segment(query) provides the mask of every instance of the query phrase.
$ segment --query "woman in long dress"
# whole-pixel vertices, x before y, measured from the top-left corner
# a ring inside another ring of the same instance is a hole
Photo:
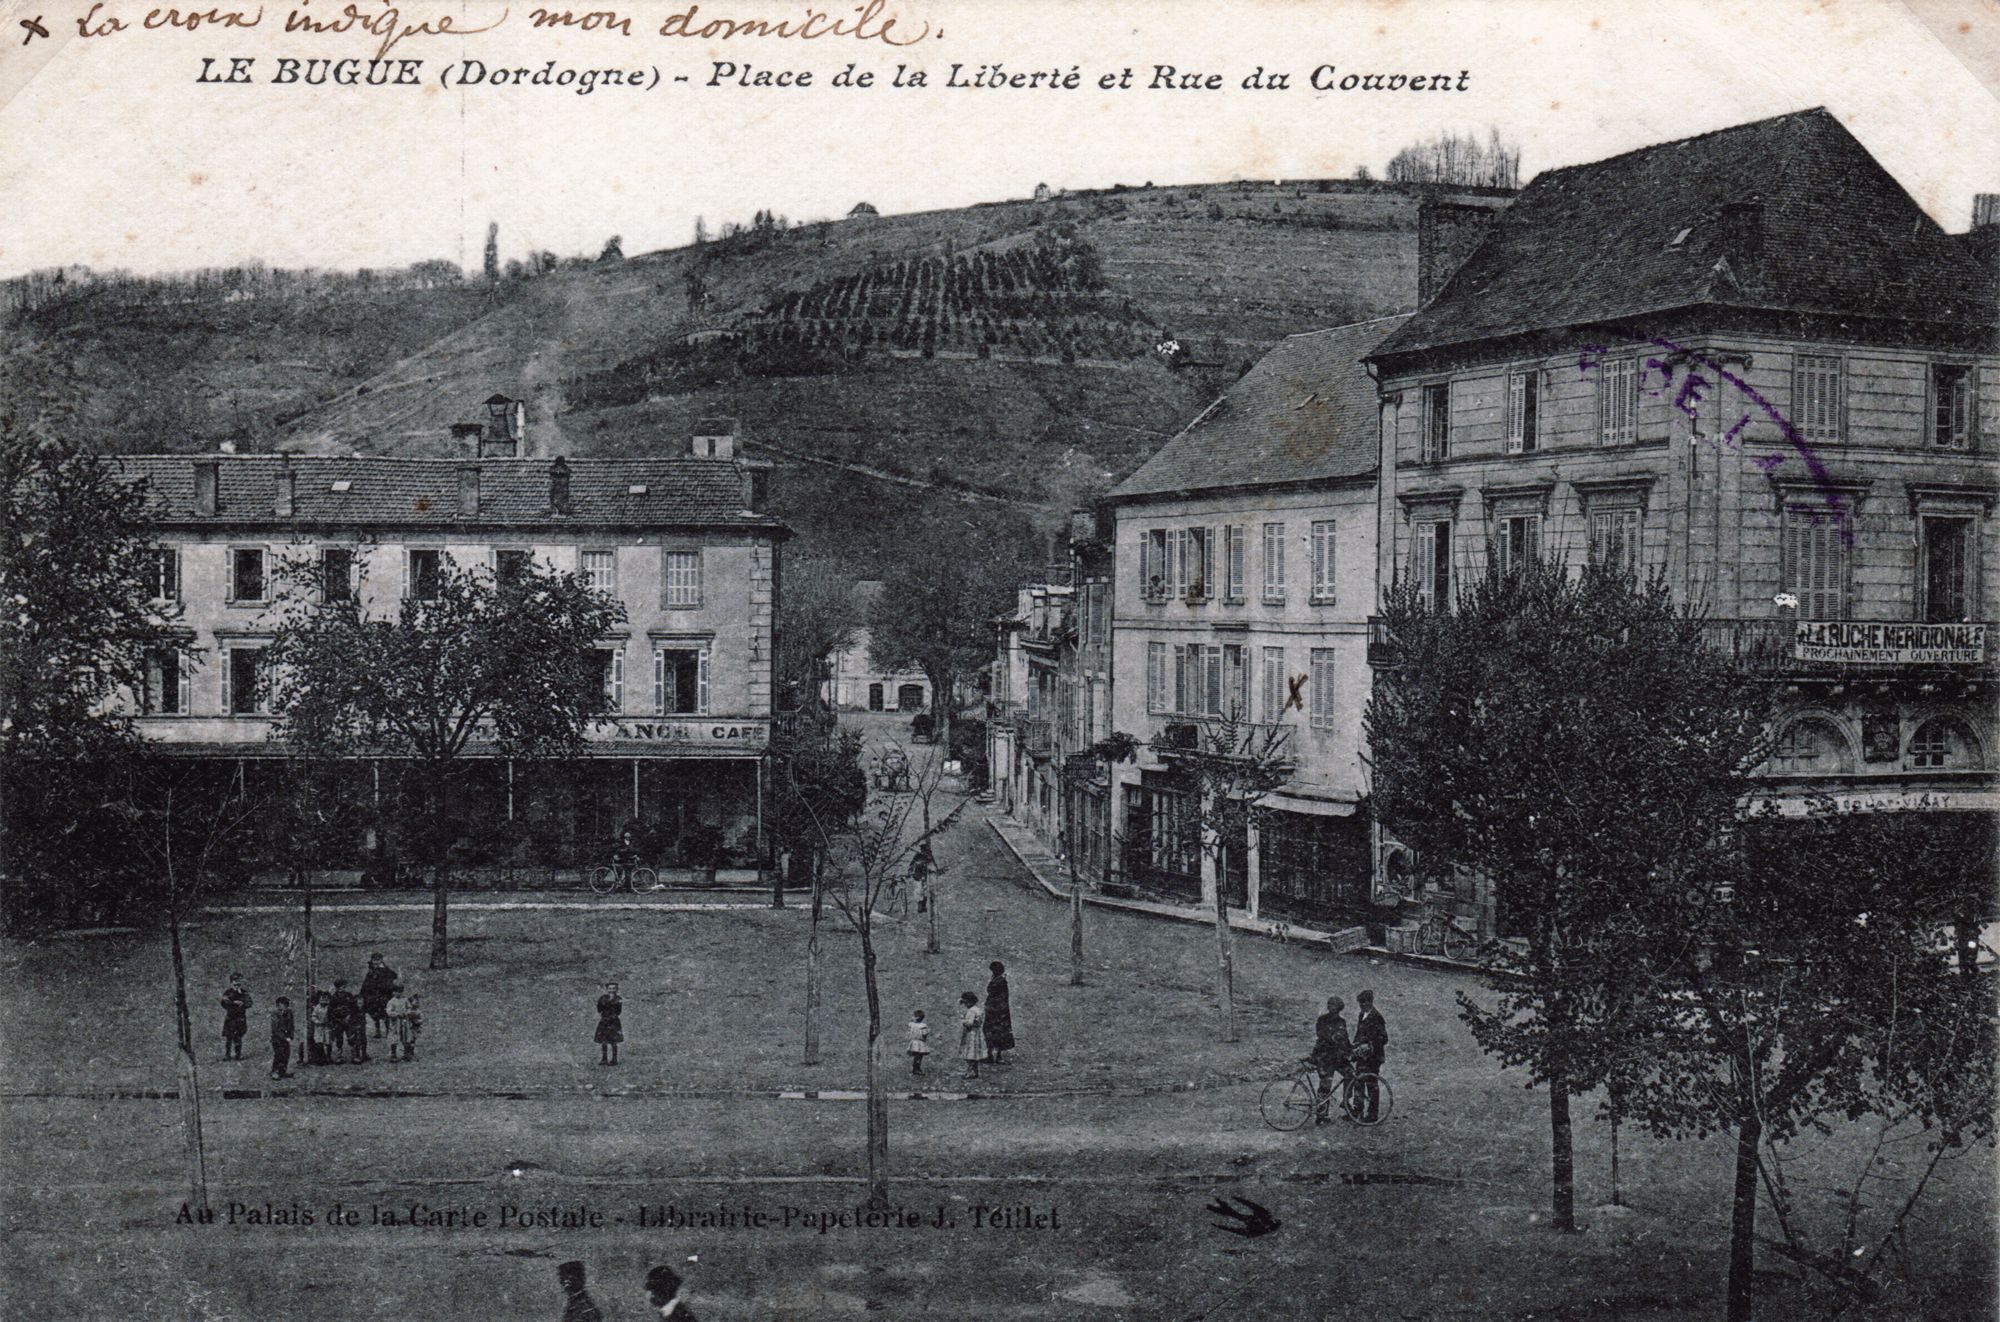
[[[988,1055],[984,1027],[985,1016],[974,993],[967,991],[960,996],[963,1012],[961,1026],[961,1055],[967,1064],[967,1078],[978,1078],[978,1065]]]
[[[990,1064],[1005,1064],[1002,1053],[1015,1047],[1011,1016],[1010,991],[1002,961],[992,961],[989,967],[992,975],[988,985],[985,1012],[984,1034],[988,1051],[986,1059]]]
[[[605,993],[597,999],[598,1024],[594,1036],[596,1043],[600,1045],[600,1064],[617,1066],[619,1045],[624,1039],[622,1027],[622,1002],[616,982],[607,982]]]

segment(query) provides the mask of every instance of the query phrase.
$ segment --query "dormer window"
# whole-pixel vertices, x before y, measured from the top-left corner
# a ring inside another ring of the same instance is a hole
[[[330,490],[335,493],[346,493],[352,490],[353,482],[347,479],[334,480],[330,485]]]
[[[1677,232],[1667,245],[1669,249],[1680,248],[1692,233],[1692,227],[1684,227]]]

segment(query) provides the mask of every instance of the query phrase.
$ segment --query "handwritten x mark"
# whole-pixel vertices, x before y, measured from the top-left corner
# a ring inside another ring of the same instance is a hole
[[[22,19],[18,25],[27,30],[27,34],[24,38],[23,45],[27,45],[37,36],[46,38],[50,36],[49,31],[42,25],[41,16],[37,15],[34,19]]]
[[[1304,710],[1304,691],[1308,678],[1307,673],[1287,678],[1289,693],[1280,713],[1294,709]]]
[[[1268,1209],[1253,1201],[1242,1197],[1233,1197],[1226,1199],[1220,1199],[1207,1205],[1204,1210],[1242,1224],[1233,1225],[1222,1222],[1212,1223],[1215,1228],[1248,1238],[1261,1236],[1277,1230],[1282,1224]],[[1242,1211],[1230,1203],[1240,1204]]]

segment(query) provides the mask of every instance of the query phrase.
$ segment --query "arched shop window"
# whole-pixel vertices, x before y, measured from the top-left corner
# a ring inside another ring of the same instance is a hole
[[[1772,769],[1776,774],[1795,775],[1852,773],[1854,766],[1851,746],[1840,728],[1827,718],[1809,716],[1795,719],[1781,729],[1773,748]]]
[[[1982,763],[1978,745],[1963,722],[1949,717],[1938,717],[1923,722],[1911,736],[1907,751],[1908,764],[1913,769],[1979,769]]]

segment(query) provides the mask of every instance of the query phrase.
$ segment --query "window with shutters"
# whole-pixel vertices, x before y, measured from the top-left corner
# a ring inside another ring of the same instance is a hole
[[[408,553],[407,595],[420,600],[435,600],[440,593],[442,570],[442,553],[436,549],[411,549]]]
[[[260,678],[263,647],[228,647],[221,675],[223,686],[223,710],[232,715],[248,715],[261,714],[266,711]]]
[[[1171,593],[1168,564],[1171,541],[1168,530],[1154,529],[1147,532],[1142,543],[1142,595],[1145,600],[1156,602],[1166,600]]]
[[[181,557],[177,547],[154,547],[149,565],[151,598],[156,601],[167,602],[179,601],[181,596]]]
[[[600,713],[616,715],[623,711],[623,649],[600,648],[594,650],[593,655],[598,672],[597,694]]]
[[[230,551],[229,601],[241,604],[261,603],[267,600],[266,551],[262,548],[236,547]]]
[[[1260,719],[1265,723],[1274,724],[1282,720],[1288,695],[1284,648],[1267,646],[1262,649],[1259,679],[1260,697]]]
[[[1424,462],[1439,462],[1449,457],[1451,436],[1451,399],[1449,382],[1424,385],[1422,394],[1423,408],[1423,439],[1421,457]]]
[[[702,603],[702,556],[700,550],[669,550],[663,552],[663,606],[672,609],[698,608]]]
[[[1162,642],[1149,642],[1147,648],[1146,706],[1149,713],[1163,714],[1171,710],[1168,686],[1168,646]]]
[[[1506,448],[1508,453],[1533,453],[1539,449],[1539,420],[1542,385],[1541,374],[1538,370],[1511,374],[1508,379],[1508,402]]]
[[[1598,373],[1598,418],[1601,443],[1605,445],[1630,444],[1636,442],[1640,397],[1638,364],[1635,358],[1618,358],[1601,362]]]
[[[582,552],[581,560],[583,575],[592,590],[608,595],[615,596],[617,592],[616,565],[616,552],[611,549],[587,549]]]
[[[1313,521],[1311,528],[1311,567],[1312,571],[1311,600],[1314,604],[1332,604],[1336,596],[1335,577],[1336,525],[1332,520]]]
[[[1493,551],[1498,567],[1505,572],[1514,571],[1538,557],[1542,516],[1538,514],[1523,514],[1503,517],[1497,521]]]
[[[355,552],[349,547],[328,547],[322,549],[320,556],[320,588],[323,601],[331,603],[351,601],[355,591]]]
[[[145,686],[142,695],[142,711],[148,715],[185,715],[189,713],[191,694],[189,656],[181,649],[163,649],[149,654],[146,660]]]
[[[1222,657],[1222,687],[1220,713],[1233,719],[1248,720],[1250,713],[1249,670],[1246,658],[1246,648],[1237,644],[1223,644],[1220,649]]]
[[[1922,619],[1930,623],[1970,622],[1977,613],[1975,543],[1976,523],[1969,517],[1926,517],[1922,518]]]
[[[1783,524],[1783,591],[1797,597],[1800,618],[1810,620],[1838,620],[1848,618],[1849,573],[1850,563],[1849,550],[1842,538],[1840,521],[1811,509],[1786,506]]]
[[[1209,529],[1204,528],[1182,529],[1180,534],[1181,552],[1179,572],[1176,579],[1176,592],[1194,600],[1202,600],[1211,594],[1212,549]]]
[[[1235,525],[1224,529],[1225,552],[1224,599],[1231,602],[1244,601],[1247,572],[1246,561],[1246,531],[1243,526]]]
[[[1451,603],[1451,558],[1452,524],[1450,520],[1429,520],[1415,523],[1412,528],[1410,578],[1418,598],[1427,610],[1448,610]]]
[[[1335,722],[1335,649],[1317,648],[1311,650],[1308,700],[1310,725],[1317,729],[1332,729]]]
[[[704,714],[708,711],[708,648],[661,648],[654,651],[653,694],[653,710],[659,715]]]
[[[1976,428],[1977,396],[1973,371],[1970,366],[1937,364],[1931,369],[1932,416],[1932,443],[1939,448],[1962,450],[1974,448]]]
[[[1592,509],[1590,516],[1590,555],[1593,564],[1634,572],[1641,568],[1641,511],[1636,507]]]
[[[1267,523],[1263,526],[1262,549],[1262,595],[1264,602],[1281,603],[1286,597],[1286,576],[1285,551],[1286,525],[1282,523]]]
[[[1838,356],[1797,355],[1794,363],[1792,424],[1805,438],[1821,440],[1839,440],[1842,431],[1843,387],[1842,361]]]

